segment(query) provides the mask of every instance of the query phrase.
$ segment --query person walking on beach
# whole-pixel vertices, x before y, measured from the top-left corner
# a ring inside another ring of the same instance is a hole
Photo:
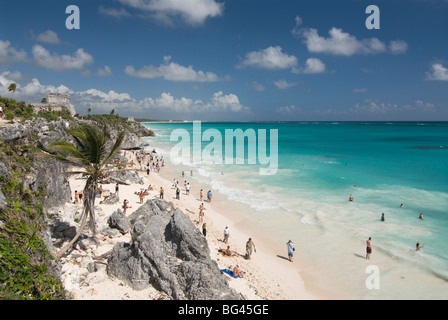
[[[200,192],[200,200],[202,203],[203,199],[203,189],[201,189]]]
[[[119,187],[118,183],[116,183],[115,188],[115,193],[118,198],[119,195]]]
[[[295,251],[294,244],[290,239],[286,244],[287,246],[288,254],[288,258],[290,262],[293,262],[293,252]]]
[[[370,258],[370,256],[372,252],[372,241],[370,236],[369,238],[366,242],[366,259],[369,260]]]
[[[180,189],[178,188],[176,188],[176,199],[179,200],[180,200]]]
[[[254,243],[250,237],[246,243],[246,257],[247,259],[251,259],[251,256],[252,252],[256,252],[255,244]]]
[[[202,232],[204,236],[205,238],[206,236],[206,223],[203,223],[202,228]]]
[[[228,242],[229,234],[229,230],[227,225],[224,230],[224,237],[223,242],[226,243]]]

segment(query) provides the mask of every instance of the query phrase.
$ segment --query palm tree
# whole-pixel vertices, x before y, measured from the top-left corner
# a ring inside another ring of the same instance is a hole
[[[13,93],[14,94],[16,90],[17,86],[15,83],[11,83],[9,87],[8,86],[8,91],[12,91]]]
[[[106,176],[118,166],[107,166],[118,151],[121,144],[124,138],[124,132],[119,133],[115,142],[109,149],[107,146],[109,136],[105,126],[101,129],[88,124],[82,124],[69,132],[74,140],[73,144],[66,141],[54,141],[47,146],[48,150],[55,153],[51,154],[45,153],[42,155],[51,156],[74,167],[76,171],[65,172],[71,174],[82,174],[88,177],[83,191],[84,199],[84,203],[81,226],[73,239],[56,254],[55,258],[59,259],[76,241],[80,235],[86,224],[87,218],[89,215],[89,226],[94,235],[97,233],[95,221],[95,214],[94,207],[97,190],[98,181]]]

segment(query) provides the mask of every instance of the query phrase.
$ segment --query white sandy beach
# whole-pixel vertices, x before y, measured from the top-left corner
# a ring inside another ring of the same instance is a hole
[[[271,248],[264,246],[263,239],[253,238],[257,249],[249,261],[244,258],[246,241],[253,231],[238,226],[248,224],[240,223],[237,212],[219,212],[214,208],[215,202],[209,203],[204,201],[205,209],[204,221],[207,226],[207,239],[212,259],[216,260],[220,269],[232,267],[239,265],[245,277],[236,279],[228,277],[229,285],[242,295],[243,299],[256,300],[283,300],[320,299],[307,291],[296,262],[291,262],[286,259],[287,253],[285,244],[283,252],[273,252]],[[64,286],[70,292],[73,299],[84,300],[139,300],[163,298],[163,295],[153,288],[138,291],[133,289],[117,279],[112,279],[107,275],[105,266],[94,272],[89,272],[86,267],[93,259],[111,250],[116,242],[130,242],[130,236],[128,232],[124,236],[110,238],[99,234],[100,243],[86,250],[73,250],[68,256],[61,258]],[[171,202],[185,213],[202,230],[202,223],[199,223],[199,189],[193,185],[190,195],[186,195],[182,183],[183,179],[180,172],[178,176],[166,176],[167,173],[162,166],[160,173],[152,172],[148,175],[142,171],[138,174],[144,179],[145,184],[120,185],[119,193],[120,203],[115,205],[99,204],[99,198],[96,202],[98,230],[106,226],[108,217],[121,206],[124,199],[129,200],[131,208],[127,209],[127,216],[140,207],[139,198],[134,192],[151,185],[155,188],[145,199],[159,198],[159,190],[161,186],[165,189],[164,200]],[[74,225],[73,214],[77,211],[81,212],[82,208],[80,204],[67,203],[64,209],[59,212],[62,219]],[[228,244],[232,250],[237,252],[239,256],[227,257],[220,254],[217,249],[227,247],[222,241],[223,237],[223,231],[227,225],[231,231]],[[76,190],[84,189],[85,180],[73,177],[69,180],[73,195]],[[175,190],[173,186],[173,179],[178,179],[181,192],[180,200],[175,199]],[[113,184],[104,184],[102,189],[114,192]],[[138,163],[131,152],[127,152],[128,159]],[[204,199],[206,199],[206,190],[204,190]],[[298,256],[293,257],[297,260]]]

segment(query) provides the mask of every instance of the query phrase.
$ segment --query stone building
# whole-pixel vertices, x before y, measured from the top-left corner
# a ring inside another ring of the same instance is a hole
[[[46,103],[34,104],[35,106],[36,111],[42,110],[42,109],[46,110],[49,108],[56,111],[60,111],[64,109],[64,108],[68,110],[73,117],[76,113],[74,106],[71,103],[70,95],[66,94],[56,93],[49,93],[48,98]]]

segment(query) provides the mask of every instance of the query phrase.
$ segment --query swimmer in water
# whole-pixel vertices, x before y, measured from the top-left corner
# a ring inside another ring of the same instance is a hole
[[[419,250],[425,246],[425,244],[421,246],[420,245],[418,241],[416,244],[416,251],[421,251]]]
[[[352,194],[350,194],[349,201],[353,201],[354,199]]]

